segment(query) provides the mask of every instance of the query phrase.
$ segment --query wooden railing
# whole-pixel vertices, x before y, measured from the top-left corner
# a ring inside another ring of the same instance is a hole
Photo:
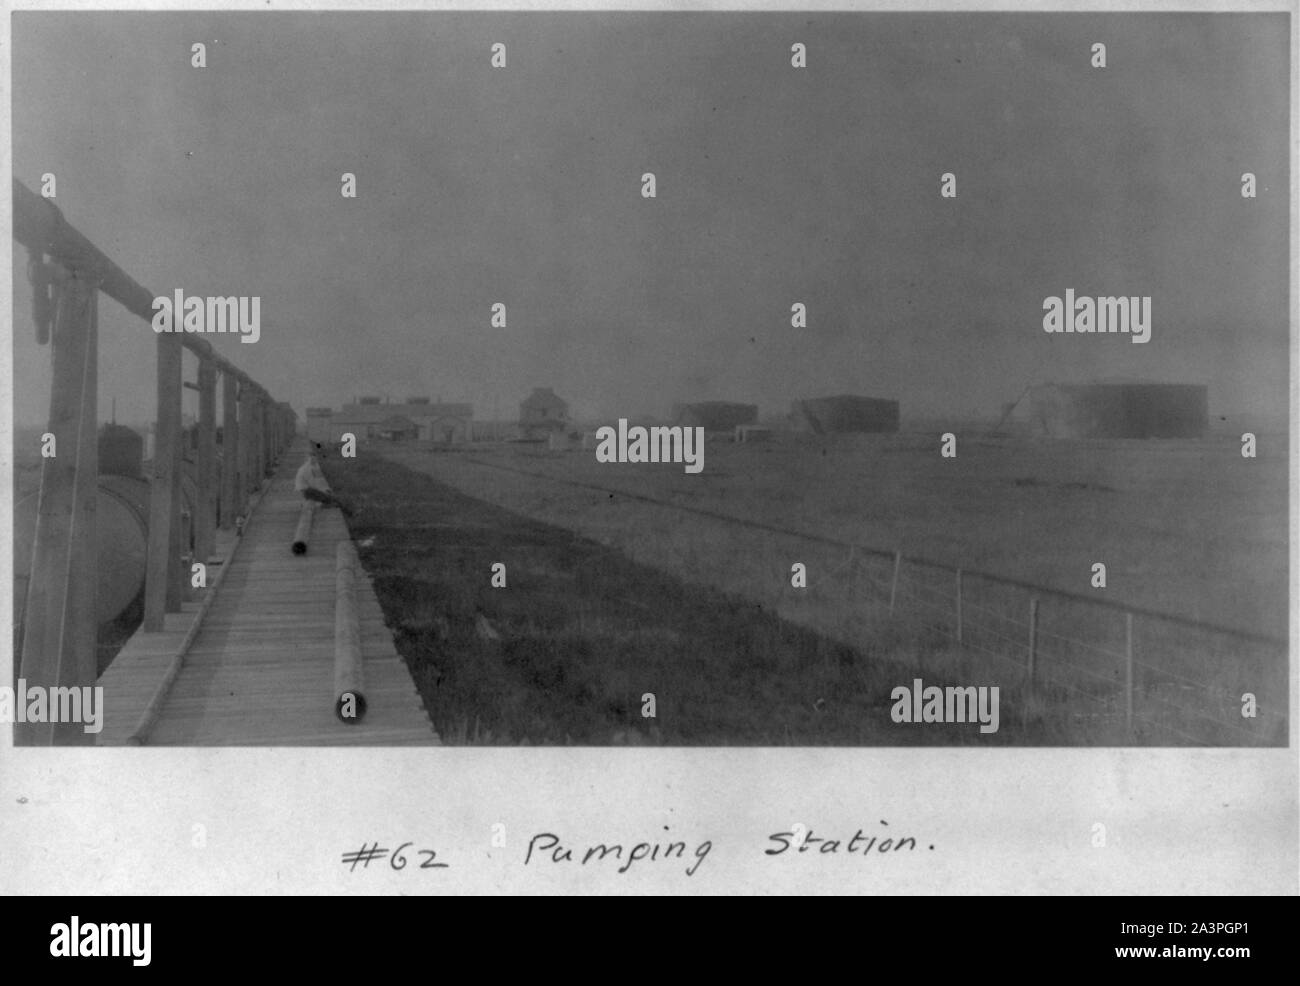
[[[51,346],[52,377],[48,431],[54,435],[56,455],[43,459],[36,532],[23,617],[24,631],[18,672],[30,688],[93,686],[98,676],[96,636],[98,441],[98,296],[101,291],[144,320],[152,323],[154,294],[138,284],[65,220],[59,208],[14,180],[13,237],[29,251],[37,339]],[[296,432],[296,416],[287,403],[273,401],[266,389],[215,351],[200,335],[180,332],[157,333],[156,418],[152,466],[142,630],[162,631],[166,612],[179,612],[191,580],[189,538],[182,539],[182,348],[198,357],[197,388],[199,397],[194,508],[192,518],[193,559],[206,563],[213,553],[216,528],[231,529],[246,512],[250,493],[258,489]],[[28,744],[93,742],[79,724],[18,723],[16,740]],[[222,377],[223,409],[220,468],[218,475],[215,410],[218,372]]]

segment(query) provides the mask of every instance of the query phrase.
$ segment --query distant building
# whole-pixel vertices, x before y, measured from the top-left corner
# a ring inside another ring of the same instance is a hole
[[[519,437],[519,422],[514,420],[473,420],[470,424],[470,440],[476,442],[508,441]]]
[[[773,440],[774,434],[772,428],[755,425],[738,425],[735,431],[734,439],[737,443],[756,442],[768,442]]]
[[[1054,437],[1089,438],[1201,438],[1208,432],[1208,389],[1205,385],[1153,383],[1095,383],[1076,385],[1047,384],[1031,388],[1028,394],[1028,414],[1035,429]]]
[[[353,403],[345,405],[326,419],[319,415],[315,418],[317,431],[329,436],[322,441],[338,442],[344,433],[351,433],[359,439],[378,438],[397,433],[424,441],[452,444],[470,440],[473,411],[472,405],[463,403],[436,403],[427,398],[411,398],[403,403],[382,403],[378,397],[364,397]],[[309,409],[309,434],[314,412],[323,409]],[[394,417],[405,419],[405,423],[393,422]],[[414,434],[408,434],[413,426]]]
[[[310,441],[320,443],[334,442],[336,438],[332,431],[333,409],[326,407],[308,407],[306,411],[307,423],[307,436]]]
[[[756,405],[718,401],[707,401],[692,403],[678,403],[673,406],[673,418],[675,424],[692,427],[703,427],[706,432],[725,432],[734,436],[736,427],[757,423],[758,409]]]
[[[375,435],[379,438],[392,441],[403,440],[413,440],[419,437],[420,426],[405,415],[397,414],[387,418],[375,427]]]
[[[854,432],[879,433],[896,433],[899,429],[899,402],[895,400],[846,395],[793,401],[791,413],[792,423],[796,429],[819,434]]]
[[[567,402],[555,394],[551,388],[535,388],[530,396],[520,403],[519,431],[524,439],[546,439],[551,432],[567,430],[569,423],[569,411]]]
[[[420,439],[442,444],[460,444],[471,440],[473,411],[471,404],[431,403],[421,408],[411,408],[421,412],[414,417],[420,427]]]

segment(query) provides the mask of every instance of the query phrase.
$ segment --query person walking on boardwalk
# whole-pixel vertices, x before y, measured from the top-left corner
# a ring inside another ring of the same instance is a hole
[[[296,473],[294,484],[295,488],[305,500],[320,502],[324,506],[338,506],[346,516],[352,516],[352,510],[340,499],[331,492],[319,465],[320,448],[319,443],[309,446],[306,458]]]

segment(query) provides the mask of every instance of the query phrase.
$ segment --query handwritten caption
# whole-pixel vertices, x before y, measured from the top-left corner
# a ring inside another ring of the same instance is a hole
[[[659,841],[642,841],[634,844],[601,842],[584,844],[568,843],[557,833],[542,831],[530,836],[523,857],[523,866],[571,864],[580,867],[609,860],[608,868],[620,874],[628,873],[636,863],[644,865],[681,861],[685,875],[691,877],[697,872],[715,846],[710,839],[693,844],[664,835]],[[880,820],[876,832],[866,832],[861,826],[846,839],[844,833],[820,834],[801,824],[793,824],[789,830],[770,834],[760,854],[767,857],[805,854],[872,857],[936,850],[934,844],[921,845],[914,835],[893,835],[886,821]],[[398,871],[406,869],[409,861],[405,851],[415,843],[408,841],[391,850],[375,842],[363,842],[360,849],[342,853],[342,864],[352,872],[368,869],[372,863],[387,861],[390,868]],[[447,869],[450,864],[436,861],[438,853],[432,849],[417,849],[413,852],[425,858],[414,869]]]
[[[372,862],[381,861],[387,858],[391,869],[400,871],[407,867],[408,861],[405,850],[415,844],[409,841],[401,844],[394,850],[382,849],[377,841],[371,844],[363,843],[360,850],[342,853],[342,864],[350,866],[349,872],[355,871],[358,865],[367,870]],[[436,862],[437,851],[429,849],[416,849],[415,853],[427,857],[418,865],[420,869],[448,868],[450,864]]]

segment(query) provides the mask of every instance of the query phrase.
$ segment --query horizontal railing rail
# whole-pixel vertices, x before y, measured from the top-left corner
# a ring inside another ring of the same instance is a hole
[[[54,454],[43,458],[32,552],[15,647],[21,649],[16,671],[31,689],[92,686],[99,676],[96,586],[99,566],[96,510],[99,482],[98,439],[98,295],[103,292],[145,322],[152,322],[154,296],[63,217],[62,211],[15,179],[13,183],[13,238],[28,249],[37,342],[50,345],[52,368],[47,432],[54,436]],[[166,614],[179,612],[192,589],[204,590],[218,526],[237,535],[252,491],[259,489],[296,432],[296,415],[287,403],[273,401],[267,389],[192,332],[154,332],[157,357],[154,444],[150,467],[142,629],[146,634],[166,629]],[[78,723],[19,722],[15,737],[25,744],[85,743],[93,740]],[[182,508],[186,461],[181,396],[187,385],[198,391],[199,409],[193,452],[192,502]],[[197,382],[183,381],[183,350],[198,358]],[[217,459],[217,374],[222,376],[221,456]]]

